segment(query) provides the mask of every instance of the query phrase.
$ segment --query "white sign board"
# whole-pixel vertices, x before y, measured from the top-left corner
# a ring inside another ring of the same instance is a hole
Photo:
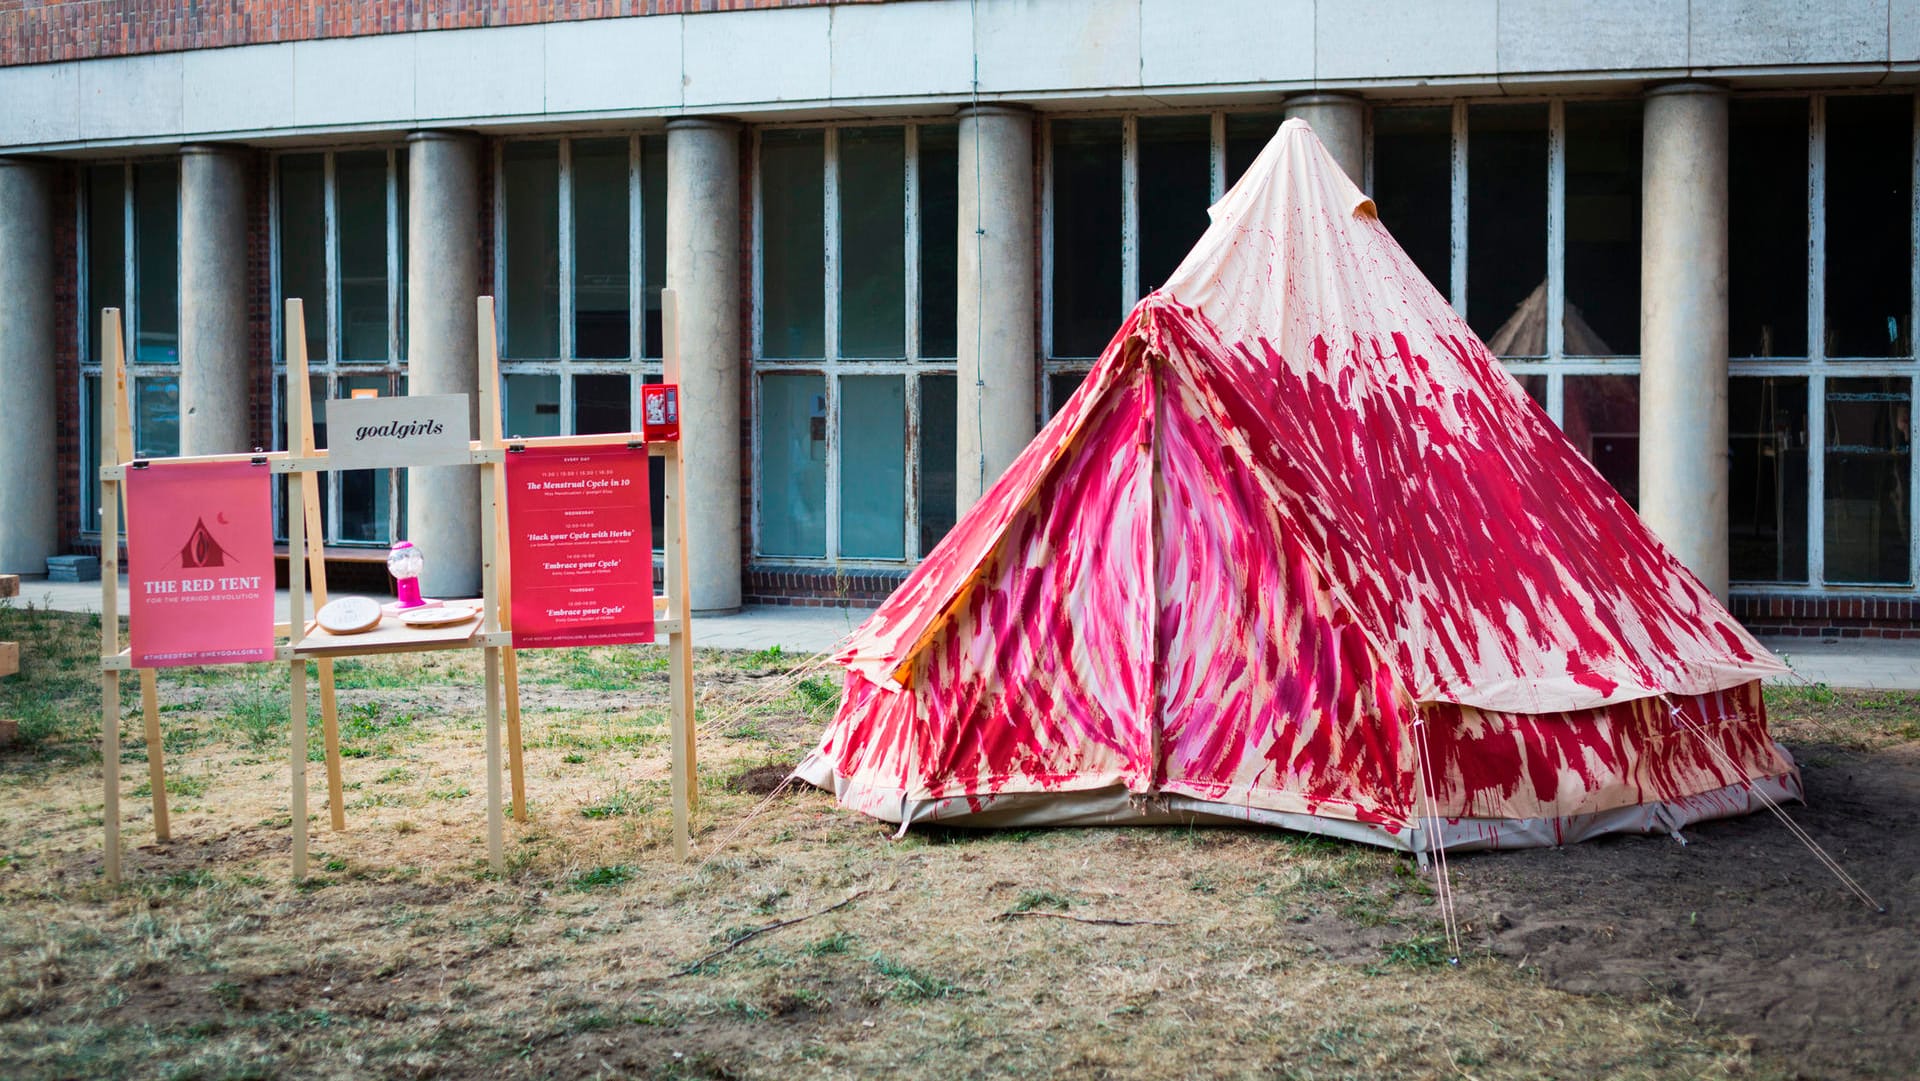
[[[469,445],[472,429],[467,395],[443,395],[340,399],[327,402],[327,452],[331,469],[393,468],[397,467],[470,464]]]

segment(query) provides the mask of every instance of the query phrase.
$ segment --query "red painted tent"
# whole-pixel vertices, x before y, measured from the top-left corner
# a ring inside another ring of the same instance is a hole
[[[1657,831],[1758,808],[1757,788],[1777,800],[1800,797],[1798,770],[1767,733],[1759,678],[1783,670],[1570,445],[1428,282],[1304,123],[1290,120],[1211,214],[1212,226],[1170,280],[1133,309],[1077,394],[836,658],[846,667],[844,704],[799,773],[849,806],[888,821],[1004,825],[1232,820],[1257,822],[1405,848],[1555,845],[1610,831]]]

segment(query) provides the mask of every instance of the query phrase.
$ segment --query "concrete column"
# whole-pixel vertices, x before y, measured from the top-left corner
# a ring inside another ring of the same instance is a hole
[[[187,455],[243,452],[250,448],[247,235],[249,154],[233,147],[187,146],[181,152],[179,252],[180,450]]]
[[[58,552],[57,490],[55,358],[52,176],[44,166],[28,160],[0,158],[0,573],[45,574],[45,558]]]
[[[1285,118],[1305,120],[1356,186],[1364,186],[1365,150],[1365,108],[1361,98],[1350,94],[1318,92],[1287,98],[1284,108]]]
[[[480,278],[479,186],[483,143],[477,136],[449,132],[415,132],[408,138],[408,390],[411,395],[465,394],[469,397],[472,417],[477,419],[477,332],[475,308]],[[429,595],[449,598],[480,595],[479,471],[470,466],[410,467],[407,498],[408,538],[423,549],[426,565],[421,588]]]
[[[666,286],[675,291],[682,395],[682,446],[686,476],[691,606],[697,612],[737,611],[742,601],[741,469],[740,230],[739,126],[731,121],[690,117],[668,123]]]
[[[1002,474],[1036,434],[1035,231],[1033,191],[1033,119],[1029,110],[1001,105],[966,108],[959,112],[958,275],[956,510],[965,513]]]
[[[1647,94],[1644,122],[1641,301],[1640,455],[1639,510],[1644,520],[1703,582],[1724,600],[1728,592],[1727,503],[1728,467],[1728,105],[1723,88],[1685,82],[1657,88]]]

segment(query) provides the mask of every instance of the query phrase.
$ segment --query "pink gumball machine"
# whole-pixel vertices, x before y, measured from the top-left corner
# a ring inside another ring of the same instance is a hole
[[[396,583],[397,609],[405,610],[423,607],[428,603],[421,596],[419,578],[424,570],[424,556],[410,541],[402,540],[393,545],[387,558],[387,566]]]

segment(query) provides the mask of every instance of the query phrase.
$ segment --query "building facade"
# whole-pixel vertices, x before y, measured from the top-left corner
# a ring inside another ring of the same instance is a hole
[[[301,298],[316,403],[361,393],[473,393],[474,295],[497,295],[507,432],[527,436],[633,428],[642,384],[661,379],[663,286],[677,295],[697,608],[877,601],[933,546],[1081,380],[1133,302],[1165,279],[1206,225],[1206,213],[1288,115],[1307,118],[1414,259],[1581,451],[1741,618],[1760,631],[1920,636],[1919,471],[1910,447],[1915,357],[1920,0],[893,0],[858,2],[421,0],[323,5],[260,0],[217,8],[170,0],[144,4],[52,2],[0,14],[0,571],[38,572],[49,554],[97,549],[98,310],[125,310],[137,454],[228,452],[282,443],[283,300]],[[478,579],[474,486],[458,471],[339,473],[323,493],[329,555],[352,564],[409,535],[433,553],[429,587],[453,592]]]

